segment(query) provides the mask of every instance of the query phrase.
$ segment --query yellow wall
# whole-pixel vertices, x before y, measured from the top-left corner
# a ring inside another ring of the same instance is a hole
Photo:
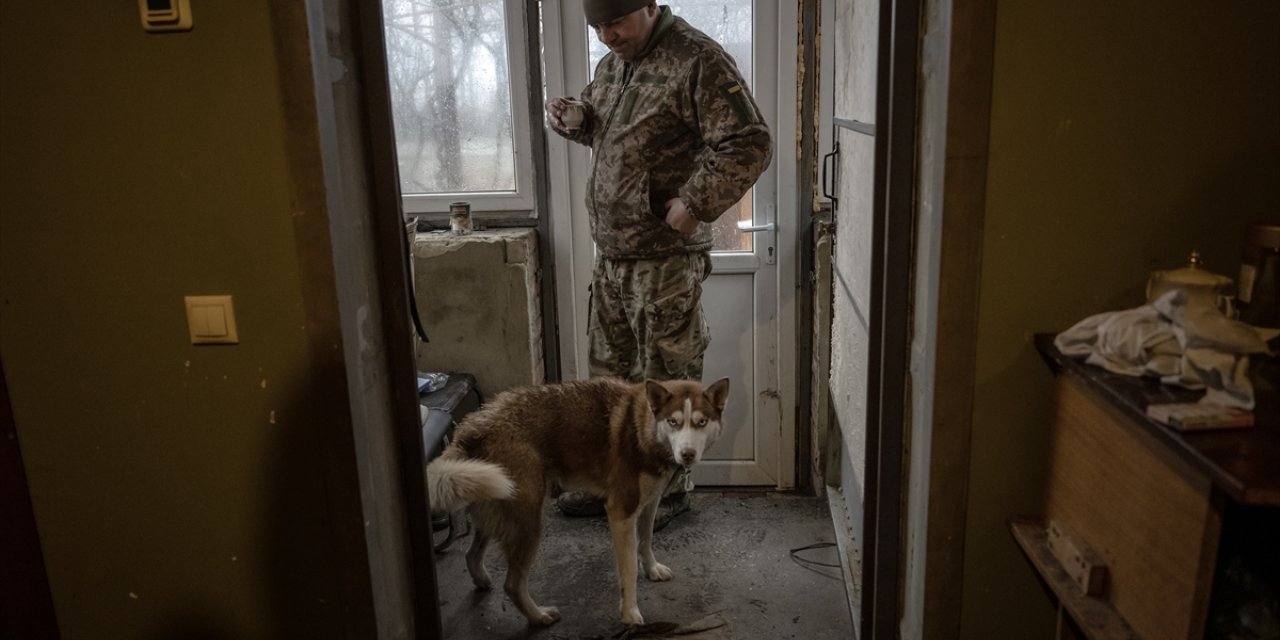
[[[1245,221],[1280,216],[1280,4],[1267,0],[1232,2],[1122,3],[1088,0],[1081,2],[1002,2],[998,4],[991,137],[984,238],[965,570],[963,637],[976,639],[1050,637],[1053,610],[1004,526],[1006,516],[1038,512],[1042,489],[1051,376],[1030,345],[1031,333],[1058,331],[1091,314],[1141,305],[1146,276],[1154,269],[1178,266],[1191,249],[1200,249],[1212,270],[1236,277]]]
[[[192,2],[196,28],[187,34],[144,34],[135,2],[3,3],[0,50],[0,346],[59,622],[65,638],[258,637],[323,638],[368,632],[372,616],[356,480],[328,245],[307,245],[326,233],[301,233],[310,224],[328,226],[323,213],[296,207],[300,176],[318,176],[318,166],[297,167],[289,137],[316,125],[283,105],[307,103],[308,96],[283,96],[281,84],[297,86],[308,65],[284,64],[282,51],[306,51],[300,16],[283,26],[267,2]],[[183,295],[234,294],[241,345],[193,347],[188,341]]]

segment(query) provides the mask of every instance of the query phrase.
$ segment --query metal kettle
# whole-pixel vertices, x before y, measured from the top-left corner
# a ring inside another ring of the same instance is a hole
[[[1237,316],[1234,300],[1234,282],[1231,278],[1205,270],[1199,251],[1192,251],[1186,265],[1179,269],[1155,271],[1150,276],[1147,283],[1146,292],[1147,304],[1151,303],[1170,290],[1179,289],[1185,292],[1188,306],[1208,306],[1216,308],[1228,317],[1233,318]]]

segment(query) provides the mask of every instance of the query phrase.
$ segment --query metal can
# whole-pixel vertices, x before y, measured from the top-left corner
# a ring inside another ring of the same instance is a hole
[[[473,230],[473,224],[469,202],[462,201],[450,203],[450,225],[453,233],[459,235],[470,234]]]
[[[567,104],[561,116],[561,120],[567,131],[576,132],[580,127],[585,118],[585,107],[583,102],[573,99],[567,99]]]

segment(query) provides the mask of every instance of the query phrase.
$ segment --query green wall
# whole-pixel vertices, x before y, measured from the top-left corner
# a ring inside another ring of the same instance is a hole
[[[1244,226],[1249,219],[1280,219],[1280,5],[1272,1],[1147,3],[1088,0],[1074,3],[1002,2],[998,5],[989,165],[982,268],[965,569],[963,637],[976,639],[1050,637],[1053,611],[1004,525],[1008,515],[1037,513],[1042,497],[1052,377],[1031,346],[1032,333],[1058,331],[1091,314],[1141,305],[1146,277],[1154,269],[1179,266],[1191,249],[1200,249],[1211,269],[1235,278]]]
[[[3,3],[0,55],[0,346],[60,627],[65,638],[322,638],[364,634],[373,624],[352,448],[346,397],[329,246],[302,245],[328,233],[300,234],[307,224],[327,225],[324,214],[299,208],[298,183],[319,175],[319,166],[298,166],[296,132],[315,127],[313,114],[286,110],[282,86],[306,85],[309,65],[282,59],[306,30],[300,13],[272,15],[269,2],[193,2],[194,31],[153,36],[140,29],[137,2]],[[183,295],[234,294],[241,344],[193,347],[188,340]]]

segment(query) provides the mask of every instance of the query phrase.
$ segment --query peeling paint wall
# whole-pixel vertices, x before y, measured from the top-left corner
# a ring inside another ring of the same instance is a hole
[[[419,314],[430,342],[418,344],[418,366],[421,371],[470,373],[476,377],[479,388],[486,397],[513,386],[543,383],[545,378],[538,280],[539,265],[535,230],[528,229],[482,231],[467,235],[438,232],[417,234],[413,244],[414,285]]]
[[[814,279],[812,360],[810,370],[812,378],[811,409],[811,423],[809,427],[811,435],[810,462],[811,483],[817,496],[825,495],[829,474],[833,472],[827,468],[827,462],[831,457],[829,432],[832,428],[830,399],[831,327],[833,297],[831,259],[834,230],[832,224],[816,222],[814,236]]]

